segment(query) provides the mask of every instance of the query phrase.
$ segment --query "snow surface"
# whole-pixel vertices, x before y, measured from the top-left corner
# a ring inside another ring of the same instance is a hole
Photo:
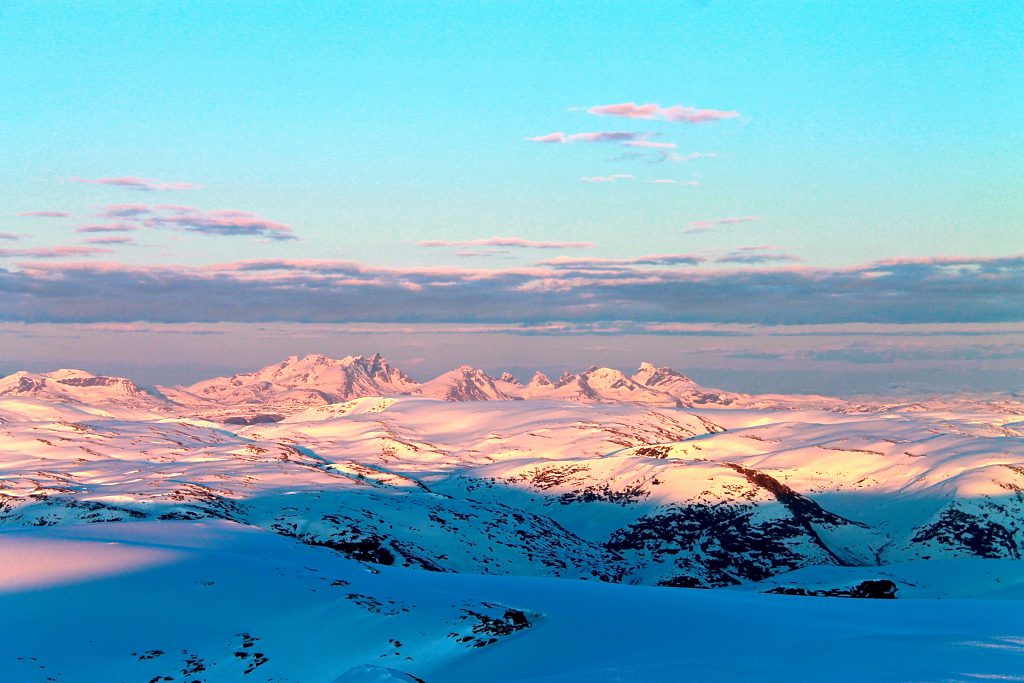
[[[122,557],[125,552],[161,552],[157,564],[126,566],[117,574],[0,592],[0,608],[8,625],[0,645],[0,669],[10,681],[146,681],[165,676],[175,680],[329,683],[416,680],[455,682],[496,682],[818,680],[841,681],[948,681],[1019,680],[1024,670],[1024,621],[1014,600],[854,600],[795,597],[721,590],[668,589],[552,579],[446,574],[366,565],[245,526],[227,522],[136,522],[7,531],[0,535],[5,546],[29,536],[43,544],[64,544],[67,565]],[[471,613],[501,615],[508,608],[522,610],[532,625],[479,648],[458,640],[474,633]],[[1024,570],[1016,562],[1002,569],[1020,583]],[[248,676],[244,671],[265,657]]]

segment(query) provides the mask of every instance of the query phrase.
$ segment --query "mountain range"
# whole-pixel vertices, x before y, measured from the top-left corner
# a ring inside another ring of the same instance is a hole
[[[715,406],[855,410],[859,407],[837,398],[814,396],[756,396],[704,387],[678,371],[645,362],[630,376],[614,368],[592,367],[579,373],[565,372],[555,380],[538,371],[525,385],[508,372],[494,378],[481,369],[463,365],[420,384],[379,354],[332,359],[320,354],[311,354],[303,357],[293,356],[255,371],[204,380],[191,385],[144,388],[125,378],[97,376],[81,370],[64,369],[46,373],[18,372],[0,379],[0,396],[31,396],[76,403],[130,406],[177,413],[184,409],[206,417],[244,423],[250,421],[275,421],[306,408],[371,396],[419,396],[457,402],[480,401],[543,400],[677,407]]]

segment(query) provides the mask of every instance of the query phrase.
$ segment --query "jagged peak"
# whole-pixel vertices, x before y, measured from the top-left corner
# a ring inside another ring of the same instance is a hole
[[[641,384],[648,386],[652,386],[656,384],[663,383],[667,380],[677,380],[695,384],[694,380],[672,368],[668,367],[657,367],[653,364],[645,361],[641,363],[637,370],[633,375],[633,379]]]
[[[522,385],[520,381],[513,375],[508,371],[502,373],[500,377],[500,381],[518,386]]]
[[[551,386],[553,383],[547,375],[540,371],[536,371],[529,382],[529,386]]]
[[[607,367],[591,366],[582,374],[586,376],[592,376],[596,375],[601,376],[612,376],[625,378],[627,376],[619,370]]]
[[[68,378],[80,378],[95,377],[96,375],[84,370],[69,368],[63,368],[44,373],[44,376],[56,380]]]

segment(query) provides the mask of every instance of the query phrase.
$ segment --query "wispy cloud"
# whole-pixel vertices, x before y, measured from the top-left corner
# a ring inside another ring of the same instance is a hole
[[[75,231],[79,233],[101,233],[124,232],[129,232],[138,230],[139,226],[133,223],[119,222],[120,223],[98,224],[88,224],[77,227]]]
[[[559,257],[542,261],[537,264],[565,269],[592,268],[626,268],[634,266],[692,266],[701,264],[707,260],[704,256],[696,254],[657,254],[636,257],[622,258],[591,258]]]
[[[512,250],[505,248],[490,248],[486,249],[460,249],[453,252],[454,256],[462,258],[501,258],[505,259],[512,258]]]
[[[92,178],[71,177],[68,181],[79,183],[112,186],[139,191],[150,192],[162,192],[202,189],[202,185],[186,182],[167,182],[154,179],[129,176],[122,177]]]
[[[635,176],[632,174],[613,174],[606,176],[586,176],[581,178],[581,181],[591,183],[612,183],[621,180],[633,179]]]
[[[688,223],[685,233],[690,233],[707,232],[721,226],[739,224],[757,221],[759,220],[759,216],[743,216],[741,217],[731,217],[713,220],[695,221]]]
[[[0,232],[0,240],[13,241],[17,241],[29,236],[26,234],[22,233]]]
[[[691,180],[687,180],[667,179],[664,178],[660,179],[655,179],[650,181],[651,183],[658,184],[671,184],[691,187],[700,185],[699,181]]]
[[[537,241],[516,237],[496,237],[472,240],[428,240],[419,242],[417,246],[430,248],[439,247],[496,247],[519,248],[552,249],[579,249],[593,247],[594,242],[546,241]]]
[[[715,259],[715,263],[754,265],[770,263],[797,263],[804,262],[802,258],[793,254],[779,251],[777,247],[769,245],[756,245],[739,247]]]
[[[145,224],[150,227],[171,227],[204,234],[226,236],[251,235],[278,241],[294,240],[298,239],[290,226],[263,218],[252,212],[236,210],[222,210],[204,211],[190,207],[155,207],[157,214],[145,220]]]
[[[622,142],[622,146],[641,148],[666,150],[669,149],[677,149],[677,144],[670,142],[658,142],[647,140],[638,140],[634,141]]]
[[[148,205],[144,204],[119,204],[104,207],[98,215],[102,218],[122,220],[115,226],[90,225],[79,228],[79,232],[102,232],[125,231],[141,227],[154,228],[170,228],[212,235],[229,236],[256,236],[276,241],[294,240],[298,239],[290,226],[264,218],[253,212],[230,209],[226,210],[202,210],[195,207],[171,204]]]
[[[668,155],[667,160],[677,163],[685,163],[693,160],[705,158],[714,158],[720,155],[716,153],[712,152],[695,152],[683,155],[677,153]]]
[[[609,132],[588,132],[572,134],[568,134],[561,132],[556,132],[540,136],[525,138],[529,141],[548,144],[569,144],[577,142],[594,143],[628,143],[641,140],[650,134],[645,133],[625,132]]]
[[[0,249],[0,258],[56,259],[61,258],[89,256],[112,253],[112,249],[86,246],[56,246],[54,247],[39,247],[19,249]]]
[[[131,244],[135,243],[134,237],[125,236],[103,236],[99,237],[93,237],[85,239],[84,242],[88,244],[115,245]]]
[[[70,216],[70,213],[61,211],[47,211],[37,211],[23,212],[18,214],[19,216],[26,217],[55,218],[62,218]]]
[[[151,213],[149,206],[145,204],[116,204],[106,206],[101,209],[97,217],[108,219],[131,218],[136,218]]]
[[[701,109],[689,106],[677,105],[666,107],[651,103],[645,104],[638,104],[631,102],[617,104],[601,105],[590,107],[587,112],[594,115],[620,117],[632,119],[659,119],[672,122],[701,123],[736,118],[740,116],[738,111],[711,109]]]
[[[686,154],[681,154],[675,151],[676,144],[672,143],[665,143],[639,144],[639,140],[637,144],[625,143],[621,146],[633,147],[634,151],[624,153],[615,160],[646,160],[652,163],[664,162],[679,163],[686,163],[693,160],[705,158],[711,158],[720,156],[716,153],[695,152]]]

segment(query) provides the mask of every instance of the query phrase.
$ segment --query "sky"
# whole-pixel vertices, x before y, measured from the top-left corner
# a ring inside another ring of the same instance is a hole
[[[705,368],[710,378],[752,390],[867,391],[922,381],[933,389],[1013,390],[1024,379],[1024,154],[1024,5],[1018,2],[436,2],[132,2],[8,2],[0,10],[0,372],[76,364],[144,374],[164,383],[193,379],[199,366],[235,371],[308,344],[310,325],[320,345],[395,346],[433,340],[406,360],[450,357],[445,349],[465,348],[464,362],[513,367],[591,362],[558,349],[589,347],[595,361],[627,366],[651,356]],[[161,358],[146,358],[123,331],[130,325],[159,341]],[[708,345],[699,357],[683,351],[698,330]],[[825,350],[817,336],[789,332],[832,325]],[[749,349],[720,342],[740,325]],[[870,349],[850,325],[873,325]]]

